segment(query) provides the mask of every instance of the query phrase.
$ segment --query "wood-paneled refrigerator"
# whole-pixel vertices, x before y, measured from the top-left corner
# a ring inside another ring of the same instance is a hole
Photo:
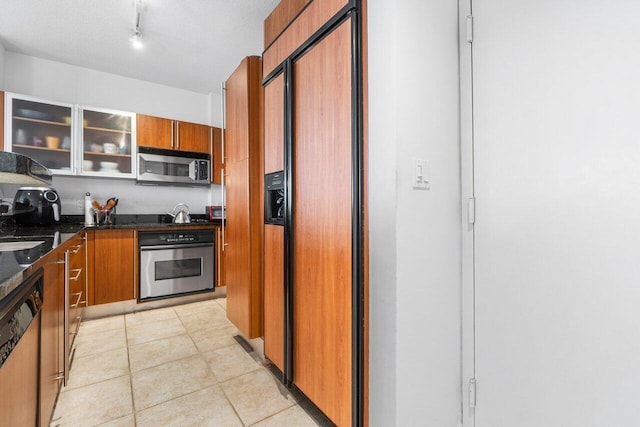
[[[364,424],[365,320],[364,312],[365,270],[364,179],[362,121],[362,68],[360,2],[332,0],[321,2],[316,0],[309,3],[266,49],[262,60],[265,91],[265,173],[283,171],[285,185],[284,226],[265,224],[264,243],[264,327],[265,355],[282,373],[283,382],[303,394],[334,423],[341,426]]]

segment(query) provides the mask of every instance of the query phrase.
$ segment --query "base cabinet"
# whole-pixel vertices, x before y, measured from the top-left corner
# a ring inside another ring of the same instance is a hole
[[[44,266],[44,276],[43,303],[41,313],[40,361],[39,424],[43,426],[49,425],[58,394],[63,381],[64,359],[64,293],[64,252],[61,248],[47,256]]]
[[[114,229],[110,230],[95,230],[92,246],[90,250],[89,263],[93,265],[93,300],[89,304],[101,304],[129,300],[136,298],[136,264],[135,231],[131,229]]]

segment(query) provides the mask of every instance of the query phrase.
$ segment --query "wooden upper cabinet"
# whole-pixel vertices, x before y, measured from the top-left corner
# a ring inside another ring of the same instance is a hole
[[[4,92],[0,91],[0,151],[4,151]]]
[[[259,151],[250,145],[262,140],[262,120],[257,118],[262,114],[263,91],[261,83],[262,60],[258,57],[252,56],[244,59],[226,82],[226,103],[225,108],[226,112],[225,147],[226,162],[233,162],[243,160],[251,156],[259,156]]]
[[[211,142],[209,126],[200,124],[178,121],[159,117],[137,114],[137,144],[138,146],[189,151],[211,154]]]
[[[173,149],[173,129],[172,120],[163,118],[138,114],[136,119],[137,127],[137,145],[139,146],[169,149]]]
[[[266,19],[264,23],[264,48],[266,49],[285,29],[288,25],[296,16],[311,0],[282,0],[270,14]]]
[[[174,124],[174,130],[175,134],[174,139],[176,147],[174,148],[184,151],[190,151],[211,154],[211,136],[209,126],[193,123],[176,121]]]
[[[339,13],[341,9],[350,2],[347,0],[316,0],[309,3],[289,26],[278,37],[265,51],[263,55],[263,76],[266,77],[279,65],[335,15]]]
[[[217,184],[222,184],[223,181],[222,176],[224,164],[224,160],[222,150],[222,129],[214,127],[211,128],[212,142],[212,183]]]

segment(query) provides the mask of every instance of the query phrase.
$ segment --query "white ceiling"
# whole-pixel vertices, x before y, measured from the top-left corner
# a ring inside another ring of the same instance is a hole
[[[145,46],[142,50],[134,50],[129,43],[135,24],[135,11],[133,0],[0,0],[0,41],[5,50],[148,81],[202,93],[220,93],[220,83],[228,78],[244,56],[261,55],[263,47],[263,22],[280,0],[144,0],[147,10],[142,14],[141,29]]]

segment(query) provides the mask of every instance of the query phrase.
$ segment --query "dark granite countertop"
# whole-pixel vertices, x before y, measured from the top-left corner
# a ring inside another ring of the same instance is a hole
[[[18,245],[27,245],[31,242],[43,242],[29,248],[9,247],[0,248],[0,305],[2,305],[2,299],[15,289],[29,276],[33,273],[33,264],[64,243],[71,238],[78,232],[84,229],[126,229],[172,227],[180,227],[189,228],[198,226],[221,225],[220,221],[208,222],[203,215],[192,215],[192,222],[188,224],[175,224],[171,222],[172,217],[168,215],[121,215],[117,216],[114,225],[105,225],[85,227],[82,223],[84,217],[80,215],[71,215],[63,216],[60,223],[50,226],[18,226],[7,220],[0,224],[0,246],[9,243],[14,243]]]

